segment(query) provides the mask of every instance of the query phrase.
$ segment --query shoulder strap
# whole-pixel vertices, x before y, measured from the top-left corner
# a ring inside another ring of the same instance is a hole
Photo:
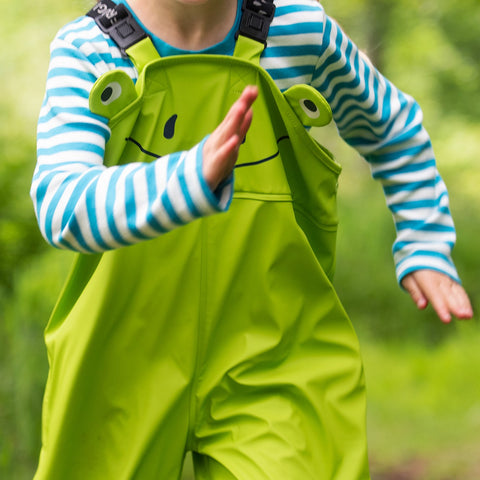
[[[136,62],[134,51],[139,49],[132,49],[136,44],[149,37],[130,12],[123,4],[117,4],[110,0],[101,0],[86,14],[94,19],[100,29],[115,41],[124,55],[129,54],[135,64],[144,65],[144,61]],[[243,0],[242,9],[242,15],[239,28],[236,34],[237,44],[235,55],[250,59],[258,57],[265,47],[270,25],[274,17],[275,9],[274,0]]]
[[[272,22],[276,8],[274,4],[274,0],[244,0],[242,6],[242,16],[237,36],[241,35],[261,43],[265,46],[271,22]]]
[[[116,4],[111,0],[100,0],[86,15],[92,17],[102,31],[110,36],[120,48],[122,54],[127,55],[126,50],[147,37],[147,34],[134,18],[130,11],[122,4]]]

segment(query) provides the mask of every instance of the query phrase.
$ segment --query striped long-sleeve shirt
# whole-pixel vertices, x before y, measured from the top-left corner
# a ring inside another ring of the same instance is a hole
[[[32,183],[31,194],[40,228],[46,240],[54,246],[84,252],[99,252],[139,242],[159,235],[199,217],[228,209],[232,194],[232,181],[227,182],[212,194],[202,175],[202,143],[188,151],[171,154],[172,162],[135,163],[112,167],[103,166],[103,156],[110,133],[107,120],[90,112],[88,105],[89,93],[95,81],[104,73],[112,69],[123,69],[135,82],[137,72],[129,59],[124,57],[111,39],[103,34],[91,18],[81,17],[60,30],[51,46],[51,58],[44,101],[39,117],[37,163]],[[414,99],[400,91],[377,71],[316,0],[276,0],[276,10],[261,63],[282,91],[301,83],[313,85],[331,105],[335,122],[343,139],[358,150],[370,164],[373,177],[381,182],[398,233],[393,247],[397,276],[399,281],[409,272],[424,268],[441,271],[459,280],[450,254],[455,241],[455,231],[449,209],[446,188],[438,172],[429,137],[422,124],[422,112]],[[240,12],[239,7],[236,24],[222,42],[201,52],[229,55],[233,53]],[[154,43],[162,56],[190,53],[178,50],[152,35]],[[164,168],[164,164],[176,164],[175,170]]]

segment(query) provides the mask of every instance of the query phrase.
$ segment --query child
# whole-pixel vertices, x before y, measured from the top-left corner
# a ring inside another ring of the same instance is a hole
[[[175,111],[161,129],[146,99],[138,123],[156,124],[148,144],[128,136],[120,165],[104,166],[114,122],[91,110],[92,85],[104,74],[117,68],[139,83],[149,68],[132,62],[91,17],[83,17],[61,29],[53,43],[46,95],[38,126],[38,160],[31,191],[41,231],[52,245],[90,254],[86,263],[79,263],[46,329],[50,373],[45,395],[41,457],[36,479],[87,479],[180,478],[185,451],[193,451],[197,478],[226,479],[311,479],[348,480],[369,478],[365,442],[363,373],[355,335],[330,283],[334,251],[317,251],[310,233],[298,224],[309,214],[292,207],[300,190],[292,188],[285,137],[277,135],[279,163],[266,156],[250,157],[249,140],[267,95],[257,89],[267,81],[245,87],[222,121],[203,134],[182,130],[177,149],[164,148],[181,127],[182,116]],[[341,136],[370,161],[374,177],[381,181],[399,233],[394,248],[398,279],[421,309],[431,302],[442,321],[473,316],[469,301],[460,283],[450,255],[455,238],[445,187],[439,176],[418,105],[381,76],[315,0],[279,0],[258,61],[284,93],[297,84],[310,84],[328,100]],[[194,53],[235,56],[243,2],[231,0],[129,0],[128,7],[149,34],[162,59]],[[339,167],[324,153],[318,154],[322,188],[320,208],[325,208],[320,245],[330,245],[336,222],[333,204]],[[197,130],[205,129],[207,104],[192,109]],[[266,138],[284,128],[272,112],[272,125],[261,123]],[[249,7],[273,12],[271,1],[244,3]],[[165,113],[176,101],[163,96],[159,103]],[[102,95],[101,101],[107,113],[110,97]],[[198,79],[193,75],[185,81],[193,88]],[[222,100],[220,84],[212,87]],[[121,80],[107,90],[112,95]],[[109,9],[102,1],[96,10]]]

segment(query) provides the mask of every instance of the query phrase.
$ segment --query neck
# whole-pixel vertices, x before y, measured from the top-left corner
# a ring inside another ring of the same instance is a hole
[[[221,42],[226,36],[234,24],[236,15],[237,4],[236,0],[129,0],[130,5],[147,29],[170,45],[185,50],[201,50]]]

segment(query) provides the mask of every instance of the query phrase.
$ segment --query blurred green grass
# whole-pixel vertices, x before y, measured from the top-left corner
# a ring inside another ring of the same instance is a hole
[[[425,468],[420,479],[475,479],[480,471],[480,459],[478,455],[480,448],[480,385],[477,381],[480,356],[478,349],[479,334],[476,326],[465,324],[450,339],[435,347],[427,347],[416,344],[398,344],[386,346],[375,343],[366,343],[364,351],[369,399],[369,427],[371,456],[377,470],[388,470],[393,465],[401,465],[421,461]]]

